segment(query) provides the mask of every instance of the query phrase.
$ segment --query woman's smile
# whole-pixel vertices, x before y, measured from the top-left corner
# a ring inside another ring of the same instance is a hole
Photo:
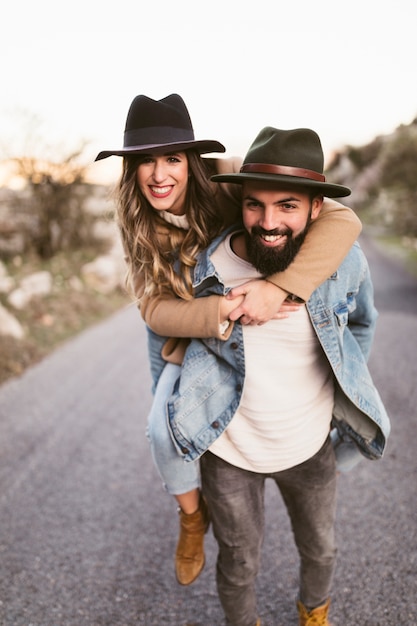
[[[168,196],[171,192],[173,188],[173,185],[169,185],[161,187],[152,185],[149,186],[149,187],[151,194],[157,198],[164,198]]]

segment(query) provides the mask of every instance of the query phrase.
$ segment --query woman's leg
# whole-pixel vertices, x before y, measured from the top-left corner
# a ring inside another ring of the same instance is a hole
[[[174,496],[178,504],[182,511],[186,514],[191,514],[197,511],[200,501],[200,489],[196,488],[183,494],[178,494]]]
[[[200,474],[198,462],[186,462],[178,453],[173,442],[168,424],[167,409],[167,401],[172,392],[173,387],[181,371],[180,366],[167,363],[159,379],[155,392],[153,403],[148,417],[147,436],[149,440],[153,459],[165,488],[171,495],[182,496],[190,493],[195,495],[183,498],[183,503],[185,507],[185,512],[194,512],[198,505],[198,495],[200,487]],[[194,506],[194,510],[188,510]]]
[[[198,576],[202,570],[205,562],[204,551],[204,537],[209,525],[209,518],[206,506],[200,492],[200,478],[199,461],[185,462],[178,453],[171,437],[167,415],[167,401],[181,370],[179,366],[167,362],[156,387],[153,404],[148,419],[147,436],[150,442],[151,450],[154,462],[163,482],[165,488],[176,500],[179,505],[180,527],[180,534],[177,546],[175,562],[176,572],[178,583],[186,585],[191,584]]]

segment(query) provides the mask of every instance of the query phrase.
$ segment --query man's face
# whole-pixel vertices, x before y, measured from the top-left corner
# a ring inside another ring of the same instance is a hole
[[[307,192],[295,189],[289,190],[272,183],[257,181],[246,181],[243,186],[243,195],[242,216],[245,229],[245,239],[248,258],[257,270],[264,275],[269,275],[285,270],[295,257],[305,237],[311,220],[317,218],[322,205],[322,197],[318,196],[312,200]]]

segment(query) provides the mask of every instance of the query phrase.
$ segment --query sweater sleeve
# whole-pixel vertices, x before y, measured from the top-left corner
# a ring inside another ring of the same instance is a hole
[[[226,341],[230,335],[233,325],[231,321],[226,331],[222,332],[219,309],[221,296],[212,295],[201,298],[195,298],[188,300],[183,300],[167,294],[161,296],[143,297],[140,304],[140,311],[145,322],[153,331],[159,335],[170,337],[205,338],[212,337]]]
[[[323,205],[318,217],[312,221],[304,242],[294,260],[286,270],[266,278],[281,289],[304,301],[308,300],[315,289],[336,271],[360,233],[362,228],[361,222],[353,210],[335,201],[325,198]]]

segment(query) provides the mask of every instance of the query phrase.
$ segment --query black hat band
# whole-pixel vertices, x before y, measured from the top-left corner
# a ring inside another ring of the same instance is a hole
[[[124,136],[124,147],[131,147],[141,145],[167,144],[194,140],[194,134],[192,130],[186,129],[182,129],[165,126],[163,127],[150,127],[125,131]]]

